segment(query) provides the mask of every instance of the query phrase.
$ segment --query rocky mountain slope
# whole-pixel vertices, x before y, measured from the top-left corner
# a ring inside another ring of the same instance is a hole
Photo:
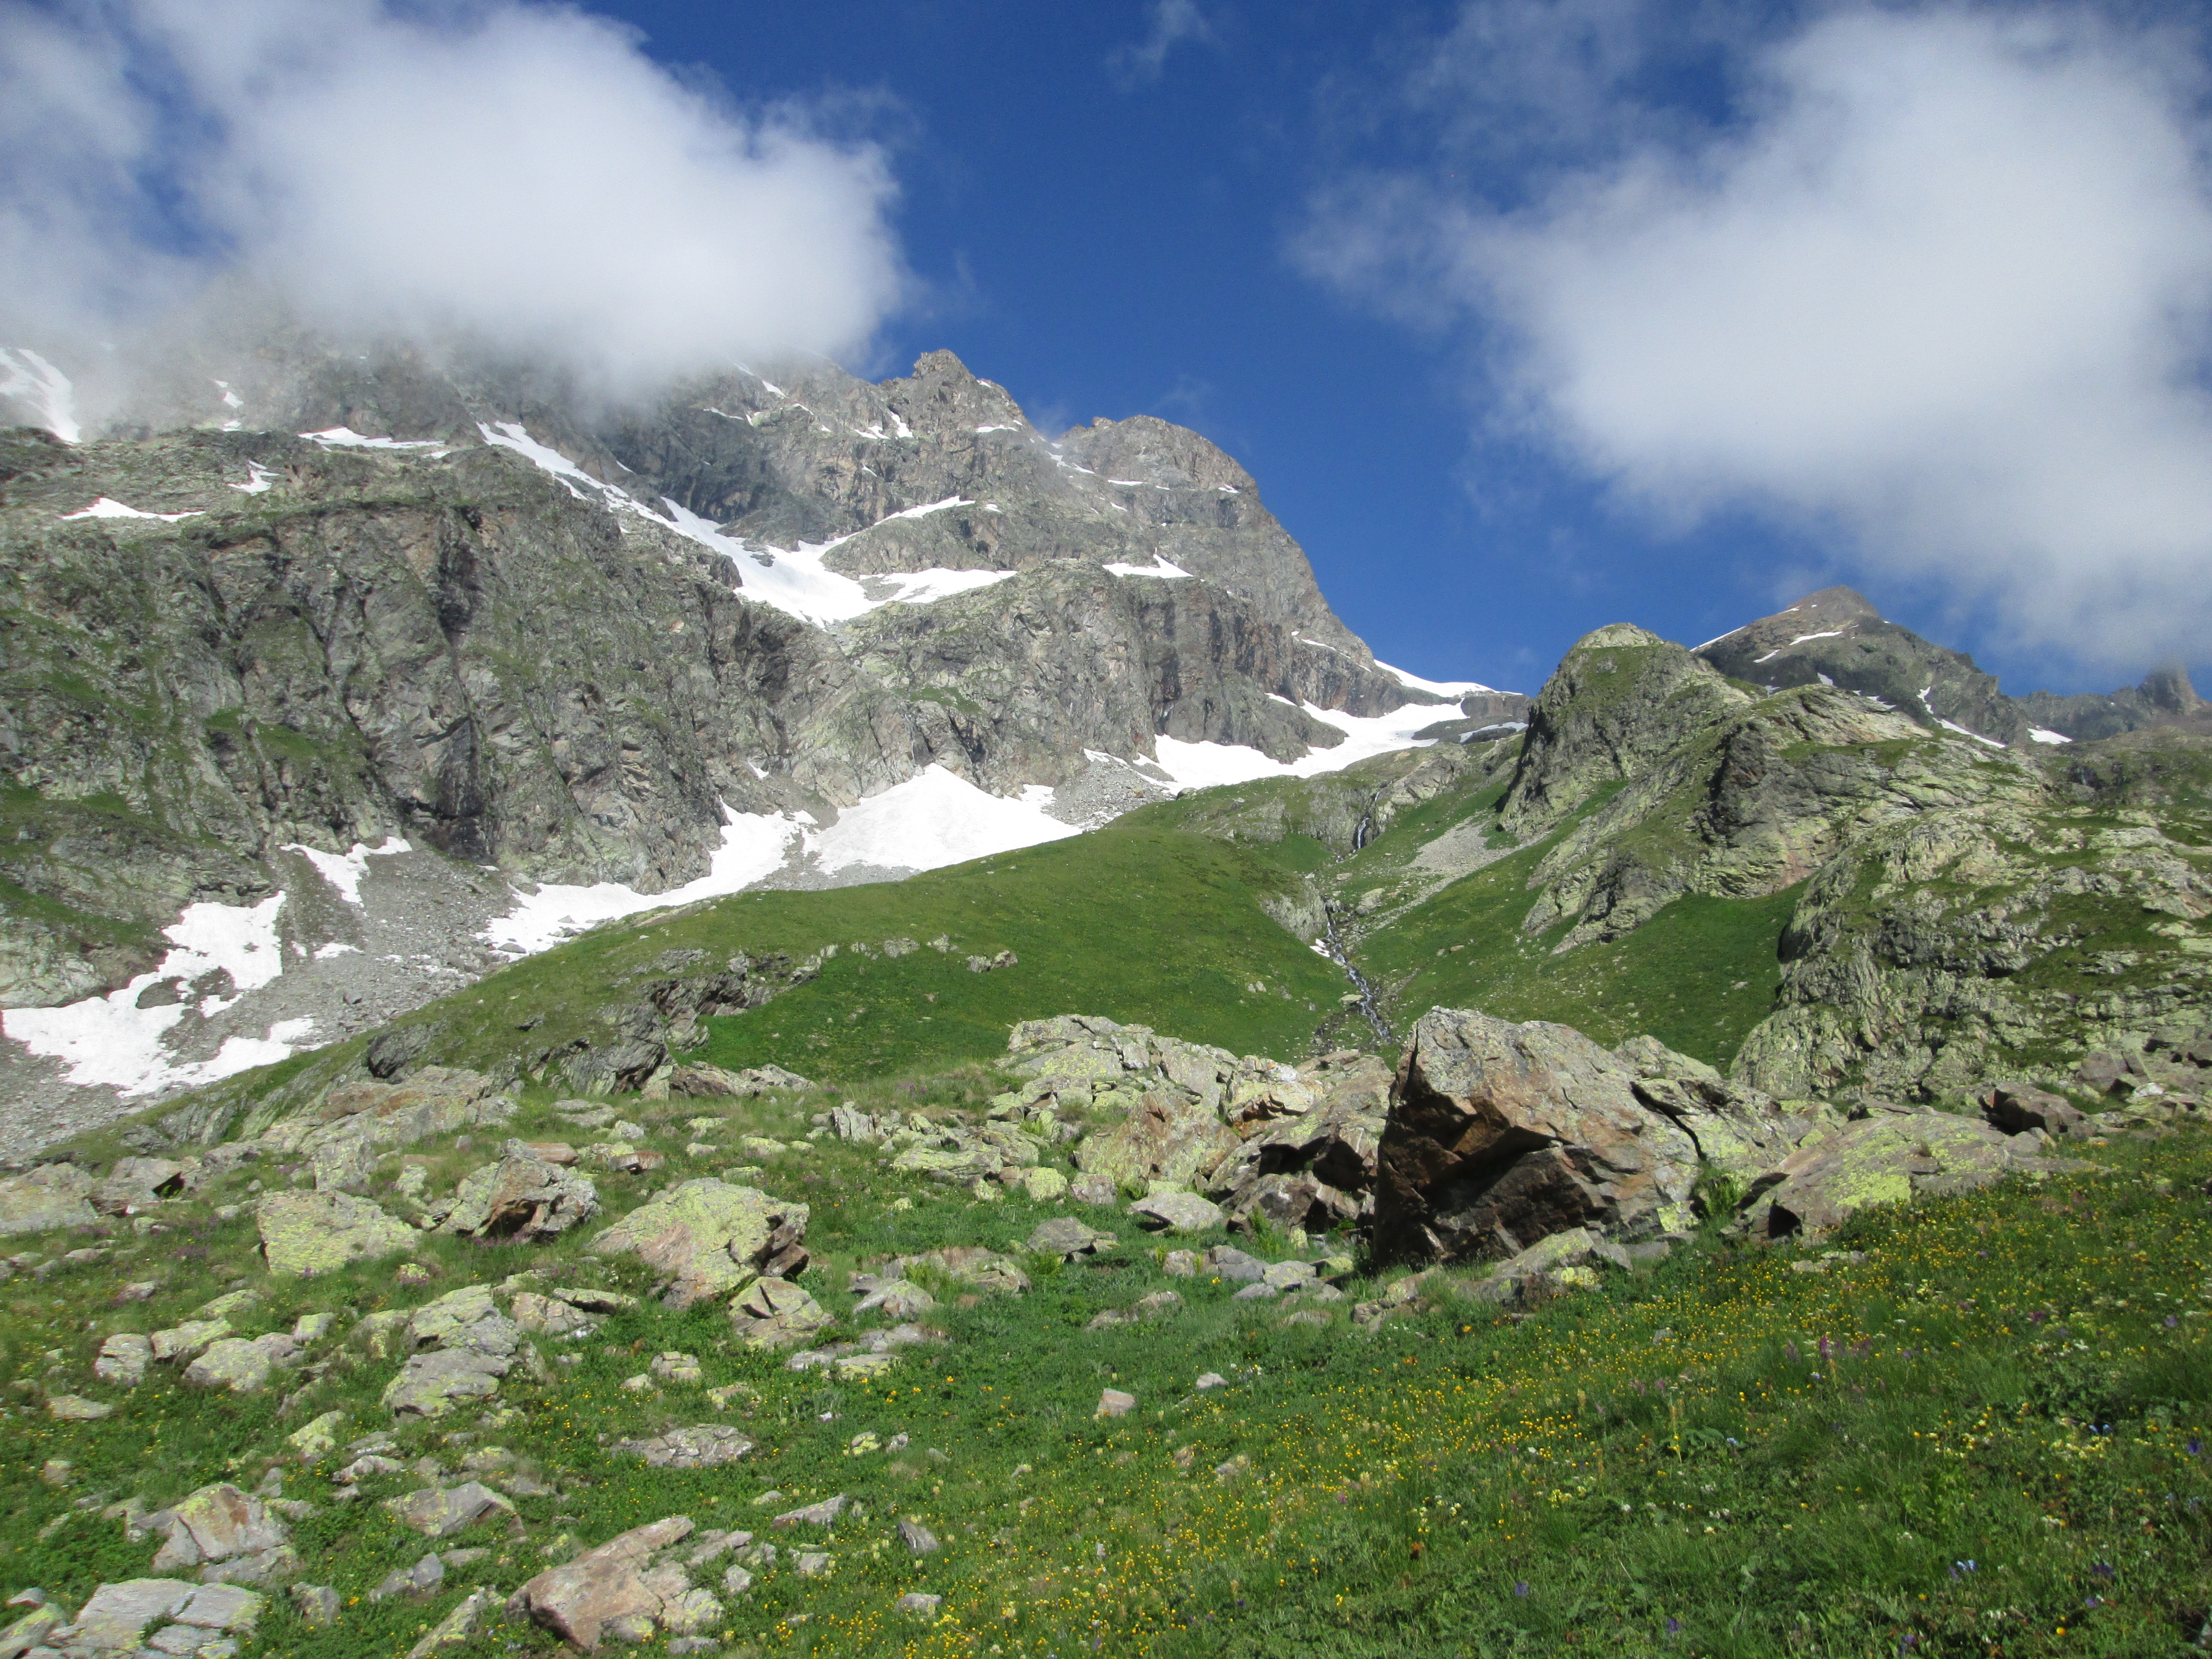
[[[1967,656],[1936,644],[1882,618],[1869,601],[1849,587],[1835,586],[1806,596],[1778,614],[1755,621],[1698,647],[1697,654],[1734,678],[1772,690],[1818,683],[1860,692],[1923,724],[1937,725],[2004,745],[2099,738],[2154,726],[2212,733],[2212,714],[2179,668],[2155,670],[2138,686],[2106,694],[2061,695],[2039,690],[2021,698],[2008,696]]]
[[[1474,686],[1432,689],[1381,667],[1334,616],[1247,473],[1199,435],[1145,416],[1044,437],[999,388],[937,352],[905,378],[872,386],[824,362],[701,380],[643,409],[615,409],[520,366],[348,354],[276,331],[249,349],[198,340],[144,373],[116,419],[82,443],[21,428],[0,441],[0,610],[9,834],[0,837],[0,1005],[10,1009],[5,1091],[19,1102],[51,1098],[65,1074],[95,1087],[173,1090],[367,1024],[607,915],[748,886],[862,881],[1066,835],[1220,769],[1325,769],[1436,727],[1509,720],[1522,700]],[[51,384],[33,414],[60,422]]]

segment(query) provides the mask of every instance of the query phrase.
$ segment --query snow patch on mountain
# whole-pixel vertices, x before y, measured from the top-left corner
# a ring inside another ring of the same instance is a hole
[[[146,520],[173,523],[202,514],[196,510],[167,514],[137,509],[102,495],[88,506],[76,512],[59,515],[64,521],[93,519],[126,519]]]
[[[1181,788],[1194,788],[1240,783],[1270,776],[1310,777],[1340,770],[1372,756],[1404,749],[1429,746],[1435,739],[1419,739],[1413,734],[1436,722],[1443,712],[1435,705],[1410,705],[1383,716],[1358,717],[1309,704],[1303,706],[1306,715],[1346,732],[1346,742],[1332,747],[1315,750],[1292,762],[1279,762],[1249,746],[1188,742],[1164,736],[1156,738],[1159,765]]]
[[[1103,568],[1117,576],[1156,578],[1166,580],[1190,578],[1192,574],[1170,562],[1164,555],[1156,554],[1153,565],[1141,566],[1123,562],[1109,562]]]
[[[738,814],[726,808],[721,847],[711,856],[709,873],[684,886],[648,896],[622,884],[604,881],[589,886],[545,883],[527,894],[515,888],[515,908],[491,922],[483,937],[495,947],[519,955],[534,954],[602,921],[739,892],[784,867],[793,842],[805,829],[794,817],[777,814]]]
[[[933,869],[1073,836],[1078,828],[1047,816],[1055,792],[1045,786],[1029,786],[1018,799],[994,796],[937,764],[911,780],[844,809],[829,829],[807,837],[808,851],[825,873],[860,866],[914,870]]]
[[[299,843],[286,843],[282,850],[297,852],[306,858],[346,902],[359,908],[362,903],[359,887],[367,872],[367,860],[373,856],[393,856],[412,851],[410,843],[398,836],[387,836],[382,844],[373,848],[357,842],[344,855],[325,853]]]
[[[287,1019],[270,1025],[264,1038],[229,1037],[212,1058],[196,1063],[179,1062],[164,1042],[165,1035],[190,1016],[210,1018],[238,1000],[210,992],[193,999],[190,988],[219,972],[227,975],[233,992],[240,994],[271,983],[284,969],[276,923],[286,897],[281,892],[252,907],[206,902],[191,904],[164,934],[174,944],[158,967],[108,994],[57,1007],[9,1010],[0,1013],[0,1030],[40,1056],[62,1060],[71,1085],[113,1086],[130,1097],[173,1087],[194,1087],[289,1057],[314,1029],[313,1019]],[[183,998],[167,1006],[137,1006],[142,994],[167,979],[179,981],[185,988]]]
[[[1455,700],[1478,694],[1495,694],[1497,689],[1475,682],[1437,682],[1425,679],[1377,659],[1375,666],[1394,677],[1404,686]]]

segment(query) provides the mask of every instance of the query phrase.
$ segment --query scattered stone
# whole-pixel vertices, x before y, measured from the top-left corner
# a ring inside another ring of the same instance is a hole
[[[732,1072],[704,1064],[694,1063],[677,1066],[668,1079],[671,1094],[701,1098],[750,1098],[777,1090],[807,1091],[817,1086],[798,1074],[772,1065]]]
[[[703,1381],[703,1371],[696,1356],[676,1352],[664,1352],[658,1354],[647,1368],[651,1375],[665,1382],[680,1385],[696,1385]]]
[[[59,1634],[70,1623],[59,1607],[49,1604],[33,1606],[32,1609],[0,1632],[0,1655],[6,1659],[15,1659],[36,1650],[50,1649],[58,1644]],[[21,1601],[11,1597],[10,1606]]]
[[[492,1606],[492,1593],[485,1588],[474,1590],[447,1614],[445,1618],[408,1651],[407,1659],[430,1659],[433,1655],[467,1649],[473,1642]]]
[[[902,1274],[920,1265],[981,1291],[1018,1295],[1026,1293],[1031,1285],[1028,1275],[1011,1258],[986,1249],[963,1246],[895,1259],[889,1266],[894,1273]]]
[[[143,1525],[165,1540],[151,1564],[155,1573],[271,1555],[283,1549],[289,1555],[287,1533],[282,1522],[270,1515],[264,1502],[228,1483],[219,1483],[197,1489],[171,1510],[148,1516]]]
[[[276,1367],[294,1359],[300,1351],[300,1344],[287,1333],[272,1333],[252,1340],[228,1337],[210,1344],[185,1371],[185,1381],[198,1387],[224,1387],[234,1393],[254,1393],[263,1387]]]
[[[927,1614],[935,1613],[942,1605],[943,1598],[941,1595],[920,1592],[907,1592],[899,1596],[894,1605],[898,1611],[913,1613]]]
[[[69,1422],[85,1422],[101,1420],[112,1414],[114,1408],[112,1405],[93,1401],[76,1395],[63,1395],[49,1396],[45,1407],[50,1417],[58,1421]]]
[[[1056,1202],[1069,1193],[1070,1186],[1067,1177],[1056,1169],[1042,1165],[1023,1169],[1018,1178],[1026,1195],[1034,1203]]]
[[[1114,1182],[1103,1176],[1079,1176],[1069,1185],[1068,1196],[1073,1201],[1091,1206],[1110,1206],[1120,1202],[1119,1189]]]
[[[1135,1407],[1137,1401],[1133,1395],[1121,1390],[1108,1388],[1103,1391],[1094,1413],[1097,1418],[1120,1418]]]
[[[2038,1131],[2055,1137],[2087,1135],[2089,1128],[2087,1115],[2057,1095],[2019,1082],[1997,1082],[1986,1085],[1983,1092],[1983,1114],[1987,1122],[2008,1134]]]
[[[1243,1301],[1272,1300],[1280,1294],[1272,1284],[1262,1281],[1246,1285],[1233,1294],[1231,1300]]]
[[[269,1193],[257,1205],[256,1221],[269,1271],[280,1275],[309,1276],[330,1273],[356,1261],[377,1259],[405,1251],[414,1241],[414,1231],[368,1200],[339,1191]]]
[[[733,1428],[711,1424],[669,1431],[655,1437],[616,1442],[614,1451],[641,1457],[651,1467],[685,1468],[713,1468],[740,1461],[754,1451],[754,1444]]]
[[[1079,1255],[1111,1250],[1119,1243],[1114,1233],[1092,1227],[1073,1217],[1058,1215],[1038,1224],[1027,1239],[1025,1248],[1034,1255],[1073,1259]]]
[[[1149,1196],[1130,1206],[1127,1212],[1152,1230],[1182,1232],[1201,1232],[1222,1226],[1226,1218],[1223,1209],[1204,1198],[1188,1192],[1165,1192]]]
[[[816,1578],[828,1576],[834,1565],[833,1558],[824,1552],[800,1552],[794,1554],[793,1560],[793,1570],[800,1577],[805,1578]]]
[[[410,1567],[395,1570],[368,1593],[372,1602],[405,1595],[418,1598],[434,1593],[443,1583],[447,1567],[439,1555],[434,1552],[422,1558]]]
[[[678,1308],[737,1288],[757,1276],[778,1279],[804,1269],[808,1258],[802,1243],[809,1219],[809,1206],[770,1197],[753,1188],[731,1186],[713,1176],[688,1181],[658,1195],[598,1236],[590,1249],[602,1255],[632,1254],[672,1282],[666,1299]]]
[[[295,1583],[289,1592],[302,1620],[311,1627],[323,1627],[336,1622],[341,1611],[341,1601],[336,1590],[331,1587]]]
[[[896,1529],[899,1538],[913,1555],[923,1555],[936,1553],[942,1547],[939,1541],[931,1530],[918,1522],[909,1518],[899,1520]]]
[[[578,1336],[596,1328],[592,1317],[565,1301],[529,1291],[519,1291],[511,1298],[510,1316],[519,1328],[527,1333],[554,1337]]]
[[[165,1199],[180,1193],[185,1184],[185,1168],[181,1163],[162,1158],[125,1157],[116,1161],[108,1176],[91,1192],[90,1203],[101,1213],[114,1216],[131,1216],[157,1206]]]
[[[775,1516],[770,1523],[780,1529],[800,1524],[828,1527],[833,1526],[849,1504],[850,1499],[847,1494],[840,1493],[830,1498]]]
[[[910,1322],[936,1308],[935,1299],[922,1287],[903,1279],[878,1279],[866,1274],[854,1274],[851,1288],[865,1292],[854,1309],[854,1315],[878,1310],[898,1322]]]
[[[427,1488],[384,1502],[384,1510],[402,1524],[430,1538],[445,1538],[497,1515],[514,1516],[514,1505],[504,1497],[474,1480],[449,1489]]]
[[[1200,1375],[1195,1382],[1196,1389],[1201,1392],[1228,1386],[1228,1379],[1218,1373],[1212,1371]]]
[[[799,1342],[830,1324],[831,1317],[807,1291],[787,1279],[773,1276],[758,1279],[732,1305],[731,1321],[733,1335],[750,1347],[770,1350]]]
[[[1200,1260],[1203,1271],[1213,1277],[1241,1283],[1256,1283],[1265,1279],[1269,1264],[1235,1247],[1222,1245],[1208,1249]]]
[[[172,1618],[186,1605],[201,1587],[185,1581],[156,1577],[100,1584],[81,1610],[64,1638],[70,1647],[93,1652],[127,1653],[140,1648],[142,1637],[150,1624]]]
[[[1163,1261],[1163,1270],[1167,1275],[1188,1279],[1195,1277],[1198,1271],[1198,1255],[1189,1249],[1176,1249],[1167,1252]]]

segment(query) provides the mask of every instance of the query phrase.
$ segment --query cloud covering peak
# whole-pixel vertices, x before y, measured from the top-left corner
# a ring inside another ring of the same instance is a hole
[[[0,3],[0,306],[15,330],[117,331],[234,271],[275,286],[311,322],[342,330],[465,335],[500,348],[547,354],[619,387],[732,357],[790,350],[857,352],[903,295],[902,265],[885,219],[894,185],[877,149],[826,137],[794,106],[751,112],[652,61],[634,31],[576,9],[515,0],[129,0],[52,7]]]
[[[2212,408],[2204,374],[2212,328],[2212,208],[2203,127],[2172,57],[2076,11],[1851,10],[1822,17],[1756,58],[1739,119],[1683,135],[1646,131],[1561,178],[1534,204],[1499,210],[1405,182],[1326,214],[1307,246],[1311,261],[1354,287],[1388,283],[1400,305],[1462,307],[1486,329],[1486,389],[1626,498],[1677,522],[1743,504],[1838,534],[1846,560],[1865,571],[1932,580],[1961,603],[1989,605],[2014,640],[2112,664],[2199,649],[2212,611]]]

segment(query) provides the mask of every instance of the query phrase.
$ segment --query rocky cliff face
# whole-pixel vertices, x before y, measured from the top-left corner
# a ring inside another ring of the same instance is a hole
[[[1466,717],[1452,702],[1381,669],[1322,599],[1306,561],[1238,465],[1197,434],[1145,416],[1045,437],[1004,392],[941,351],[878,386],[821,362],[699,380],[643,408],[615,409],[522,367],[336,354],[280,331],[248,352],[199,342],[143,377],[122,416],[82,444],[21,428],[0,439],[0,744],[10,833],[0,843],[0,1008],[44,1008],[122,987],[169,957],[181,908],[285,902],[271,945],[293,972],[321,974],[326,947],[374,955],[312,915],[359,919],[287,847],[386,873],[376,848],[446,860],[450,893],[417,870],[405,923],[467,939],[497,908],[477,874],[661,893],[706,876],[738,822],[792,835],[927,773],[980,805],[1018,799],[1081,823],[1161,793],[1158,739],[1247,745],[1283,762],[1346,740],[1316,715]],[[349,986],[346,1000],[392,1012],[427,963],[386,951],[395,983]],[[838,878],[895,872],[901,854],[872,846]]]

